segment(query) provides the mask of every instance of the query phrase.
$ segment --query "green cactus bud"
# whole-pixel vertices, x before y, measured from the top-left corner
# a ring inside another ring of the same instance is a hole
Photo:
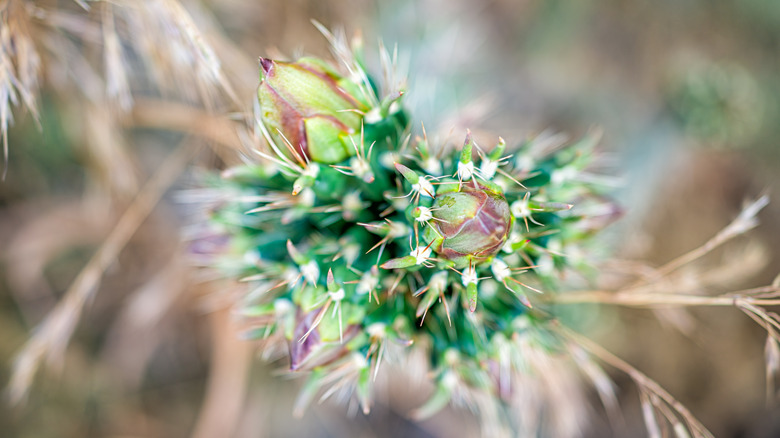
[[[458,191],[444,192],[440,191],[431,209],[434,215],[434,219],[425,230],[423,236],[426,241],[432,244],[432,248],[441,258],[452,261],[458,266],[462,267],[472,263],[477,264],[487,260],[498,252],[506,241],[511,230],[513,220],[508,203],[499,189],[483,184],[464,183]]]
[[[358,86],[342,77],[324,62],[309,58],[303,58],[293,63],[279,62],[263,58],[260,62],[263,74],[263,79],[258,90],[262,121],[279,150],[284,153],[288,151],[287,143],[293,149],[299,160],[306,158],[312,161],[328,164],[341,162],[355,153],[349,136],[359,132],[363,115],[369,108],[366,102],[361,99]]]

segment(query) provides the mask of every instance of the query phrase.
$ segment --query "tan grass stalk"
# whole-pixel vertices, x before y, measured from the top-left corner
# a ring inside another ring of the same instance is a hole
[[[630,288],[637,287],[644,283],[652,282],[666,276],[684,266],[708,254],[718,247],[736,237],[741,235],[754,228],[759,224],[756,216],[769,202],[769,195],[763,195],[745,206],[737,217],[728,225],[703,245],[680,256],[656,269],[652,276],[645,278],[634,284]]]
[[[11,111],[11,106],[18,106],[21,102],[32,114],[38,121],[37,96],[41,60],[36,49],[30,30],[29,16],[25,3],[18,0],[0,0],[0,135],[2,139],[4,162],[2,174],[2,180],[6,177],[9,150],[8,141],[8,126],[13,123],[13,115]]]
[[[778,292],[780,289],[772,286],[732,292],[717,296],[711,296],[689,295],[670,293],[638,294],[627,292],[593,291],[579,291],[562,294],[553,298],[554,302],[564,304],[572,304],[595,303],[647,308],[653,307],[734,306],[738,307],[743,304],[766,306],[780,305],[780,298],[768,297],[755,297],[746,294],[753,291],[771,292]]]
[[[133,100],[127,76],[127,69],[123,54],[120,40],[116,32],[114,14],[110,3],[106,3],[103,9],[103,17],[102,21],[103,29],[104,57],[104,63],[106,83],[106,93],[109,99],[115,100],[122,111],[128,111],[132,106]]]
[[[684,420],[684,425],[694,438],[713,438],[712,433],[702,424],[698,421],[688,409],[652,379],[628,363],[613,354],[598,344],[583,336],[559,324],[552,324],[555,330],[569,340],[586,351],[594,357],[628,375],[640,389],[640,394],[645,393],[654,409],[666,418],[674,428],[678,436],[684,431],[678,431],[680,425],[679,420],[675,420],[677,415]],[[657,435],[658,425],[653,421],[647,421],[649,413],[645,412],[647,426],[652,435]]]

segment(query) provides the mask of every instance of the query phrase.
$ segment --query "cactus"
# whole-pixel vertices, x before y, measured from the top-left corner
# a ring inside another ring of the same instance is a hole
[[[291,371],[309,375],[296,408],[299,413],[319,392],[331,387],[351,387],[362,410],[367,413],[372,405],[372,385],[388,348],[399,345],[410,351],[417,349],[426,357],[436,389],[428,402],[415,412],[418,418],[428,417],[454,399],[464,399],[463,389],[487,396],[498,413],[518,391],[510,376],[528,371],[524,357],[535,349],[555,353],[563,342],[547,327],[554,318],[543,300],[529,298],[530,293],[556,293],[564,270],[587,268],[583,245],[605,222],[585,214],[593,207],[609,205],[588,169],[594,159],[595,134],[567,146],[549,136],[528,139],[512,147],[499,137],[494,146],[482,149],[469,132],[461,149],[451,150],[412,133],[400,88],[383,94],[355,55],[344,57],[344,74],[322,60],[306,58],[290,63],[262,60],[258,121],[269,147],[257,152],[264,160],[227,171],[215,184],[231,195],[211,212],[211,223],[225,243],[217,259],[225,275],[252,284],[240,306],[251,337],[287,346]],[[484,402],[478,409],[487,416]]]

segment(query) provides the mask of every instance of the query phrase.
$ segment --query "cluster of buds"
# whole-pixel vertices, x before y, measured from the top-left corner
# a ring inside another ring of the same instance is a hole
[[[412,134],[401,104],[403,89],[381,96],[356,56],[341,60],[349,74],[342,74],[324,61],[307,58],[292,63],[261,59],[262,81],[258,92],[261,124],[269,149],[257,152],[267,160],[231,172],[220,184],[242,194],[212,210],[212,221],[230,243],[219,257],[225,273],[253,285],[241,303],[250,337],[265,339],[270,345],[287,345],[290,371],[310,376],[296,408],[299,412],[318,392],[333,393],[328,388],[354,388],[355,400],[367,413],[372,403],[372,383],[389,351],[421,349],[439,389],[417,413],[420,418],[431,414],[468,388],[490,395],[495,407],[508,407],[515,392],[511,377],[527,369],[522,359],[530,334],[541,332],[550,319],[542,301],[529,298],[528,292],[553,291],[563,270],[581,267],[585,260],[568,258],[567,251],[579,247],[597,229],[598,218],[587,217],[589,205],[604,204],[596,180],[588,171],[596,141],[590,136],[566,147],[544,136],[510,146],[502,139],[485,152],[469,133],[457,154]],[[556,342],[538,341],[535,348],[556,349]]]

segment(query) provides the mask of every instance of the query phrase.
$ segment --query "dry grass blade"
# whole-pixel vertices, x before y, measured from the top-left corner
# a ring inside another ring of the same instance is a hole
[[[777,378],[780,373],[780,315],[773,312],[769,312],[760,307],[755,306],[749,303],[740,302],[737,305],[742,311],[767,331],[767,340],[765,346],[766,378],[766,401],[769,406],[774,405],[778,398]]]
[[[628,292],[613,293],[604,291],[590,291],[565,294],[557,298],[557,302],[564,303],[591,303],[610,304],[648,308],[675,306],[726,306],[738,308],[766,330],[768,335],[765,347],[766,371],[766,397],[768,405],[774,404],[778,397],[777,378],[780,373],[780,315],[767,310],[763,307],[780,305],[778,294],[780,287],[773,285],[762,287],[737,291],[713,297],[676,294],[639,294]],[[676,431],[680,426],[674,425]],[[679,437],[681,432],[676,432]]]
[[[780,316],[773,312],[770,312],[758,306],[751,302],[744,300],[739,300],[734,304],[758,323],[760,325],[765,328],[769,335],[780,341]]]
[[[640,400],[642,413],[649,438],[661,438],[662,436],[661,429],[658,423],[658,419],[654,408],[647,393],[640,391]]]
[[[85,114],[84,126],[85,140],[84,145],[90,159],[90,167],[96,180],[98,190],[105,190],[123,200],[130,200],[138,191],[139,184],[136,163],[132,154],[132,150],[119,122],[114,116],[113,111],[107,111],[103,105],[87,104],[83,110]]]
[[[164,162],[135,198],[107,238],[79,274],[66,292],[64,297],[50,313],[17,355],[13,368],[7,394],[13,403],[18,403],[25,398],[36,372],[44,359],[51,364],[60,360],[84,308],[99,286],[104,271],[114,262],[121,251],[161,198],[166,189],[174,182],[196,150],[189,144],[185,143]]]
[[[765,286],[757,288],[730,292],[716,296],[704,296],[690,294],[703,286],[722,283],[743,270],[751,270],[761,265],[766,257],[762,249],[754,245],[746,248],[742,255],[739,269],[735,269],[731,266],[708,273],[693,275],[693,279],[683,275],[673,281],[669,274],[698,259],[729,240],[748,231],[757,225],[756,214],[770,202],[768,196],[764,195],[744,208],[738,217],[705,244],[669,262],[631,285],[614,291],[579,291],[562,294],[551,298],[560,303],[596,303],[643,307],[731,306],[765,306],[780,305],[780,285]]]
[[[596,363],[592,359],[582,348],[576,345],[570,344],[569,350],[577,365],[593,384],[606,411],[613,428],[618,435],[625,431],[625,422],[618,403],[614,382],[610,379],[601,367]]]
[[[133,1],[121,0],[116,2],[115,12],[117,21],[126,25],[126,34],[123,43],[129,47],[142,62],[151,79],[164,94],[171,91],[191,101],[198,99],[208,108],[213,108],[226,97],[236,105],[240,105],[240,101],[222,69],[220,61],[205,35],[198,27],[192,15],[176,0],[150,0],[142,3]],[[205,12],[196,17],[205,19]]]
[[[2,174],[2,180],[6,177],[9,150],[7,131],[9,126],[13,121],[11,106],[17,106],[20,102],[20,97],[26,108],[38,119],[37,105],[38,84],[41,61],[29,30],[29,16],[24,3],[18,0],[6,0],[0,4],[0,136],[2,136],[4,163]]]
[[[745,296],[741,294],[745,291],[737,291],[715,296],[688,295],[672,293],[639,295],[627,292],[595,291],[579,291],[563,294],[552,299],[557,303],[566,304],[575,304],[590,303],[620,305],[624,306],[646,308],[678,306],[682,307],[691,306],[733,306],[741,304],[764,306],[780,305],[780,300],[774,294],[768,297],[752,296]],[[780,291],[778,288],[761,288],[765,291],[772,292]]]
[[[205,66],[205,70],[200,73],[209,77],[209,80],[219,84],[231,99],[236,103],[240,102],[231,85],[222,73],[220,62],[211,46],[195,24],[191,16],[177,0],[166,0],[162,2],[169,10],[176,23],[186,36],[194,51],[198,56],[201,65]]]
[[[756,200],[748,204],[733,221],[717,234],[703,245],[669,262],[656,270],[655,275],[648,280],[642,281],[639,284],[645,283],[649,281],[654,281],[669,274],[674,271],[700,258],[730,240],[745,233],[758,225],[758,221],[756,215],[769,203],[769,199],[768,195],[763,195]]]
[[[106,92],[108,97],[116,101],[122,111],[127,111],[132,107],[133,101],[127,77],[123,53],[120,41],[115,28],[115,21],[111,3],[106,3],[104,7],[103,22],[104,60],[106,83]]]
[[[640,391],[648,394],[651,403],[656,406],[663,402],[663,406],[660,411],[675,428],[679,427],[675,421],[677,415],[684,420],[684,426],[696,438],[700,437],[713,438],[712,433],[694,417],[692,413],[656,382],[637,369],[589,339],[574,332],[559,324],[554,324],[553,328],[563,336],[581,347],[586,351],[603,362],[612,366],[627,374],[639,387]],[[668,408],[672,410],[673,416],[662,410]],[[653,401],[654,397],[658,397],[658,401]]]
[[[780,344],[776,338],[770,335],[767,338],[765,347],[766,369],[766,382],[767,386],[766,391],[766,400],[768,405],[774,405],[778,397],[777,378],[780,374]]]

